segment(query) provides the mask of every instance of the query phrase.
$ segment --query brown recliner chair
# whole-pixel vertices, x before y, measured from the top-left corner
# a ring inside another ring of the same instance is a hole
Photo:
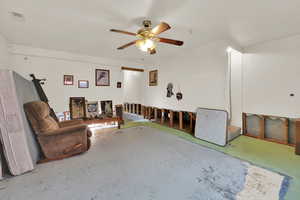
[[[78,120],[74,120],[59,123],[54,120],[50,115],[50,111],[49,107],[45,102],[41,101],[35,101],[24,104],[24,109],[28,119],[34,131],[37,136],[38,141],[41,147],[43,153],[45,157],[44,161],[61,159],[75,155],[84,152],[88,150],[90,146],[90,139],[91,133],[88,129],[86,125],[82,124],[82,122]]]

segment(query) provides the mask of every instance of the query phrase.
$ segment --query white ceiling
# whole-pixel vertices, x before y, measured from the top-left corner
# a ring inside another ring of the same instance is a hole
[[[178,47],[160,44],[156,56],[171,56],[179,54],[216,40],[230,40],[243,47],[267,41],[300,33],[300,0],[187,0],[80,0],[0,0],[0,30],[12,43],[57,50],[62,50],[95,56],[133,60],[140,59],[150,59],[154,56],[147,55],[133,46],[123,51],[115,50],[119,46],[135,39],[134,37],[110,32],[108,30],[112,28],[121,29],[135,32],[144,18],[151,19],[155,24],[161,21],[167,21],[173,28],[161,35],[166,37],[183,40],[185,43],[183,47]],[[22,13],[25,17],[24,21],[15,20],[11,15],[12,11]]]

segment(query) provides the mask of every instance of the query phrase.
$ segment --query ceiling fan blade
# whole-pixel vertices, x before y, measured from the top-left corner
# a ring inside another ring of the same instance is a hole
[[[165,38],[158,38],[159,40],[159,42],[171,44],[179,46],[182,46],[184,42],[182,41],[176,40]]]
[[[151,55],[156,54],[156,49],[154,48],[149,51],[149,52]]]
[[[156,35],[157,35],[170,29],[171,28],[167,23],[163,22],[161,22],[161,23],[152,29],[151,32]]]
[[[130,32],[121,30],[114,29],[110,29],[110,31],[114,32],[121,33],[129,35],[135,36],[138,34]]]
[[[119,50],[121,50],[135,44],[137,40],[133,41],[124,45],[117,48]]]

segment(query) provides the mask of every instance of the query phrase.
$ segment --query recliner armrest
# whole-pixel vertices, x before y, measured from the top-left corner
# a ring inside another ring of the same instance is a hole
[[[87,126],[82,124],[80,125],[74,126],[70,126],[61,128],[51,131],[39,134],[39,136],[50,136],[64,134],[70,134],[74,132],[83,131],[85,131],[86,133],[87,127]]]
[[[77,119],[73,120],[68,120],[60,122],[59,121],[59,126],[62,128],[70,126],[76,126],[82,124],[83,124],[83,120],[81,119]]]

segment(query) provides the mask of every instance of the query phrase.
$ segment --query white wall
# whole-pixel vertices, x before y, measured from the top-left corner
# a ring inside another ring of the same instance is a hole
[[[86,97],[86,99],[90,101],[101,100],[113,100],[113,104],[118,104],[123,103],[123,88],[117,88],[117,82],[119,81],[123,82],[123,74],[121,68],[123,66],[139,67],[137,64],[131,63],[125,61],[109,60],[102,58],[98,58],[72,54],[65,52],[52,51],[43,49],[32,48],[16,45],[11,48],[12,60],[12,65],[11,69],[14,70],[26,78],[31,79],[28,74],[34,73],[37,78],[47,78],[46,84],[43,87],[50,101],[50,104],[56,112],[60,112],[69,110],[69,97]],[[110,69],[110,87],[103,87],[95,86],[95,68],[104,69]],[[63,85],[63,75],[66,74],[74,75],[74,86],[67,86]],[[89,88],[87,89],[78,88],[77,80],[89,80]]]
[[[115,60],[71,54],[66,52],[60,52],[14,45],[10,47],[12,69],[29,79],[28,74],[35,73],[39,77],[48,79],[44,87],[52,105],[57,112],[68,110],[68,97],[73,96],[84,96],[89,100],[113,99],[114,103],[133,102],[140,102],[147,105],[182,110],[194,111],[198,107],[204,107],[220,109],[227,109],[226,96],[226,77],[228,60],[226,50],[230,44],[220,41],[202,47],[192,51],[187,51],[183,54],[168,58],[160,58],[158,54],[156,63],[146,68],[145,72],[139,77],[134,78],[133,74],[128,75],[127,80],[132,79],[132,83],[136,83],[143,79],[144,84],[140,84],[141,90],[131,88],[138,84],[125,85],[126,80],[120,68],[121,66],[138,67],[149,64],[134,63],[126,61]],[[300,36],[288,38],[269,42],[244,49],[243,54],[243,80],[242,84],[233,84],[239,91],[242,85],[243,95],[243,112],[294,117],[300,117],[300,86]],[[94,76],[94,68],[109,68],[111,72],[111,87],[95,87]],[[174,94],[180,88],[184,98],[178,102],[175,97],[166,98],[166,86],[170,81],[174,84]],[[158,69],[158,86],[148,86],[148,72],[153,69]],[[6,60],[4,65],[10,62],[6,52],[8,42],[0,36],[0,56]],[[63,86],[63,74],[73,74],[75,78],[75,86]],[[90,81],[90,89],[77,89],[77,83],[78,79],[86,79]],[[116,81],[122,81],[122,89],[116,89]],[[233,110],[240,102],[233,102]],[[296,95],[290,98],[291,93]],[[129,91],[141,91],[133,93]]]
[[[123,96],[124,102],[136,103],[140,103],[144,94],[143,91],[144,87],[144,73],[146,72],[130,71],[124,70],[123,73]]]
[[[148,71],[154,69],[158,69],[158,86],[146,86],[145,88],[146,92],[144,102],[147,105],[167,108],[181,110],[194,111],[198,107],[204,107],[218,109],[225,109],[225,97],[226,77],[228,61],[226,49],[228,46],[228,42],[220,41],[202,47],[195,50],[189,51],[185,50],[185,53],[169,58],[158,61],[155,67],[148,68],[146,75],[147,76],[146,81],[148,84]],[[179,86],[184,98],[179,102],[174,95],[171,99],[166,97],[166,87],[169,82],[173,83],[174,87],[173,93],[179,92]]]
[[[3,35],[2,36],[0,32],[0,69],[4,69],[8,68],[8,67],[10,64],[10,56],[8,52],[8,42]]]
[[[242,126],[242,118],[243,106],[242,104],[243,100],[242,85],[243,87],[242,80],[242,53],[239,52],[235,50],[232,50],[229,54],[229,63],[228,67],[230,67],[230,91],[228,94],[228,98],[230,94],[230,105],[227,110],[230,110],[230,121],[231,125],[236,126],[241,128]]]
[[[300,117],[300,36],[296,36],[288,38],[274,41],[272,41],[251,47],[245,49],[245,53],[243,56],[244,79],[243,83],[244,97],[244,112],[282,116],[293,117]],[[295,93],[294,97],[289,96],[291,93]]]

